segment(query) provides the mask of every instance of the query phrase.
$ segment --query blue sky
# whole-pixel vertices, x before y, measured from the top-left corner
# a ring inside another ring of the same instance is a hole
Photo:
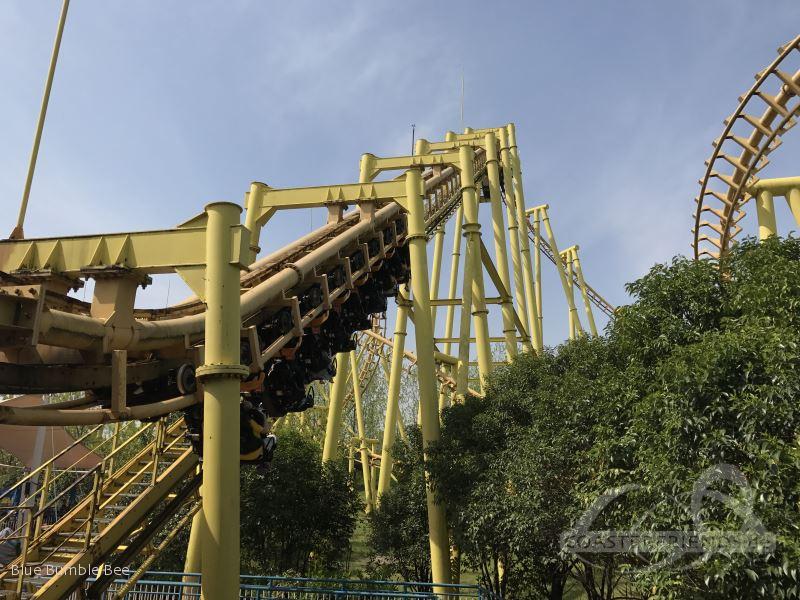
[[[26,225],[28,237],[169,227],[200,211],[210,200],[240,201],[251,180],[287,187],[356,181],[360,154],[369,151],[383,156],[408,152],[412,122],[419,136],[439,140],[447,129],[459,129],[460,76],[465,74],[465,123],[476,128],[516,122],[529,205],[547,201],[560,246],[579,243],[587,279],[613,303],[626,302],[623,284],[643,274],[652,264],[688,250],[694,196],[715,136],[756,73],[773,59],[777,47],[798,33],[800,3],[795,1],[756,2],[742,0],[533,2],[247,2],[96,2],[72,0]],[[3,235],[14,225],[60,1],[0,2],[0,192]],[[264,233],[261,246],[272,250],[322,223],[320,214],[298,213],[277,217]],[[565,335],[566,319],[556,279],[548,275],[546,297],[547,341],[554,344]],[[795,175],[799,145],[790,133],[766,174]],[[168,285],[161,281],[143,296],[144,303],[164,304]],[[170,301],[184,292],[175,284]]]

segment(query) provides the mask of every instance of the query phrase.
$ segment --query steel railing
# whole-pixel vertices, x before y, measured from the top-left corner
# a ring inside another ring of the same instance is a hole
[[[273,576],[243,576],[241,578],[239,600],[419,600],[503,600],[498,596],[478,585],[464,584],[437,584],[435,592],[433,583],[378,580],[354,580],[327,578],[308,578]],[[200,598],[200,574],[172,572],[150,572],[131,586],[126,579],[115,579],[100,597],[103,600],[194,600]]]
[[[101,440],[65,469],[54,469],[57,460],[95,434],[100,433],[104,425],[94,427],[33,471],[29,473],[0,495],[0,499],[23,498],[17,505],[0,507],[0,530],[6,530],[0,542],[8,555],[0,566],[0,584],[11,581],[17,594],[22,592],[31,567],[48,564],[61,552],[83,552],[89,547],[96,524],[96,518],[117,501],[120,494],[137,483],[153,486],[166,453],[186,440],[178,421],[168,425],[166,417],[141,426],[115,424],[114,434]],[[76,469],[82,460],[92,454],[97,455],[99,463],[88,469]],[[150,458],[138,471],[131,472],[131,462],[142,455]],[[42,547],[43,537],[51,540],[46,548]],[[142,449],[132,446],[139,439]],[[168,430],[174,439],[167,441]],[[133,457],[125,456],[133,451]]]

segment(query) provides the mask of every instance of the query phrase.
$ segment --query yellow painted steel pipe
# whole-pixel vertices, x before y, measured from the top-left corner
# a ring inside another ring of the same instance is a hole
[[[324,444],[322,461],[336,460],[345,398],[350,370],[349,352],[338,353],[336,358],[337,364],[337,371],[331,386]]]
[[[469,376],[469,364],[471,344],[471,335],[472,320],[471,315],[473,304],[473,288],[470,275],[474,270],[473,264],[478,259],[473,257],[475,252],[469,241],[467,230],[465,230],[464,237],[466,238],[463,282],[461,295],[462,299],[458,343],[458,358],[456,382],[456,395],[459,400],[463,401],[468,392]]]
[[[205,529],[202,536],[202,597],[206,600],[237,597],[239,592],[239,426],[240,418],[239,397],[240,379],[249,373],[249,369],[240,364],[240,342],[241,320],[239,305],[239,267],[233,263],[232,227],[238,225],[241,208],[236,204],[221,202],[208,205],[206,292],[205,364],[197,369],[198,379],[202,381],[204,393],[203,442],[203,508]]]
[[[408,241],[411,265],[411,281],[413,296],[414,325],[417,350],[417,369],[423,442],[425,450],[440,438],[440,430],[436,391],[435,365],[432,340],[433,336],[430,308],[430,295],[425,227],[424,204],[420,193],[421,175],[419,171],[411,169],[406,174],[406,199],[409,212],[408,225]],[[436,502],[433,492],[428,484],[426,490],[433,583],[450,583],[449,540],[445,508]],[[444,594],[446,589],[434,587],[434,592]]]
[[[523,280],[526,302],[527,317],[526,321],[529,325],[528,330],[534,338],[540,337],[538,333],[539,324],[530,252],[530,240],[525,226],[526,220],[526,210],[520,158],[516,142],[515,127],[513,123],[507,124],[509,150],[514,181],[513,180],[515,202],[518,224],[519,222],[520,247],[522,262]]]
[[[583,301],[586,314],[592,336],[597,336],[598,332],[590,300],[589,298],[587,285],[584,278],[580,261],[578,254],[578,247],[576,244],[573,248],[572,256],[573,258],[573,268],[578,280],[580,290]]]
[[[505,226],[500,188],[497,141],[494,132],[490,132],[485,135],[486,162],[487,176],[489,185],[495,253],[495,263],[501,280],[507,291],[511,289],[506,248]],[[512,360],[517,354],[516,330],[513,315],[512,297],[502,297],[501,302],[501,309],[507,359]]]
[[[558,249],[557,243],[548,217],[547,207],[544,205],[537,208],[541,215],[541,219],[548,237],[548,244],[553,255],[559,263],[556,267],[568,307],[571,318],[579,321],[573,295],[571,290],[570,281],[567,280],[566,266],[561,258],[561,254]]]
[[[35,519],[35,524],[32,539],[38,539],[42,528],[44,514],[44,510],[48,502],[48,498],[49,494],[48,489],[51,482],[53,463],[49,462],[45,467],[43,481],[38,487],[40,496],[37,509],[38,515]]]
[[[405,427],[402,414],[398,412],[397,422],[397,426],[400,437],[405,443],[409,443],[408,436]]]
[[[438,400],[437,404],[439,413],[441,415],[443,411],[447,408],[448,404],[447,386],[441,381],[439,383],[438,396]]]
[[[29,162],[23,194],[21,202],[16,226],[10,235],[11,239],[24,239],[24,225],[36,164],[53,82],[69,5],[69,0],[64,0],[58,22],[56,35],[52,52],[41,105],[34,137],[34,141]]]
[[[144,420],[158,417],[181,410],[197,403],[197,395],[191,394],[143,405],[131,407],[121,414],[109,409],[48,409],[44,407],[0,407],[0,423],[12,425],[41,425],[45,426],[62,425],[87,425],[109,423],[119,421]]]
[[[544,347],[543,342],[543,318],[541,266],[542,251],[541,248],[542,239],[541,234],[541,221],[537,212],[534,222],[534,260],[535,278],[534,282],[538,317],[539,321],[538,334],[538,342],[537,349],[541,350]]]
[[[184,573],[201,573],[202,569],[202,555],[203,541],[202,537],[205,530],[205,525],[202,507],[202,485],[199,494],[201,503],[200,508],[194,515],[192,519],[184,564]],[[199,578],[195,575],[183,575],[182,582],[186,584],[196,584],[200,583]],[[190,600],[187,596],[179,600]]]
[[[463,204],[457,210],[455,217],[453,239],[453,247],[451,257],[450,278],[447,297],[451,299],[456,297],[457,292],[459,269],[462,241]],[[455,310],[456,306],[450,305],[447,308],[445,324],[445,337],[451,337],[453,333]],[[446,342],[442,351],[446,354],[451,354],[451,342]]]
[[[441,274],[444,238],[445,230],[443,225],[439,225],[435,230],[433,238],[434,244],[434,251],[432,265],[431,283],[432,295],[431,301],[438,299],[438,293]],[[437,306],[432,304],[431,311],[432,322],[435,330],[437,313]]]
[[[757,216],[758,222],[759,239],[764,240],[771,236],[777,235],[777,228],[773,192],[767,189],[760,190],[756,197]]]
[[[463,290],[471,285],[473,325],[475,329],[476,345],[481,383],[481,391],[485,394],[485,380],[492,368],[492,362],[488,321],[484,296],[483,268],[481,258],[481,240],[477,193],[474,182],[474,150],[468,146],[460,146],[459,153],[461,174],[462,202],[464,209],[464,228],[468,251],[464,277]]]
[[[406,433],[402,415],[399,409],[399,401],[398,403],[398,409],[396,414],[397,418],[396,421],[396,426],[402,440],[406,443],[408,443],[408,438]],[[385,356],[381,356],[381,361],[387,382],[390,380],[390,368]],[[376,501],[379,501],[379,495],[376,490]],[[400,371],[400,375],[402,375],[402,362],[401,360]],[[383,460],[382,458],[381,469],[383,465]],[[392,442],[393,444],[394,437],[392,437]],[[406,354],[404,352],[400,354]],[[394,426],[391,423],[390,426]],[[385,446],[381,447],[385,449]]]
[[[379,477],[378,474],[378,467],[374,460],[370,464],[370,476],[371,494],[374,500],[377,496],[377,482]],[[377,457],[376,447],[377,441],[373,439],[370,443],[370,453],[371,457]]]
[[[568,253],[563,255],[563,253],[559,256],[563,262],[566,273],[566,277],[568,285],[568,293],[570,298],[574,298],[573,267]],[[569,334],[569,339],[573,340],[579,337],[578,317],[577,312],[570,309],[568,312]]]
[[[409,303],[401,298],[405,295],[401,293],[398,297],[398,305],[396,313],[391,364],[388,380],[388,393],[382,444],[382,454],[378,485],[377,504],[379,505],[381,496],[389,489],[393,465],[393,448],[395,441],[396,424],[400,424],[399,396],[402,377]]]
[[[359,372],[358,363],[356,358],[355,351],[350,351],[349,355],[350,369],[353,375],[352,380],[353,391],[361,459],[363,480],[366,504],[366,512],[371,512],[374,506],[372,492],[371,475],[369,455],[369,450],[367,446],[361,394],[361,384],[358,376]]]
[[[800,187],[796,187],[789,190],[786,196],[787,202],[798,226],[800,226]]]
[[[784,196],[788,194],[791,189],[800,189],[800,177],[796,176],[792,177],[776,178],[764,179],[760,179],[752,186],[748,190],[754,197],[759,192],[765,190],[769,191],[776,196]]]
[[[458,283],[459,267],[462,237],[463,211],[463,204],[458,207],[455,217],[453,240],[453,247],[451,257],[451,267],[447,299],[454,299],[456,296]],[[451,304],[447,306],[445,324],[445,337],[452,337],[456,304]],[[446,404],[446,398],[444,393],[440,392],[439,401],[440,412]],[[451,350],[451,342],[446,342],[444,346],[444,354],[449,355]],[[457,372],[451,366],[451,376],[457,376]],[[466,390],[466,380],[464,386]]]
[[[538,350],[536,343],[537,337],[527,320],[527,304],[525,295],[522,256],[520,245],[521,238],[527,234],[524,230],[525,221],[518,219],[513,183],[513,175],[512,158],[508,146],[508,133],[505,127],[498,130],[500,141],[500,154],[504,184],[506,203],[506,208],[511,259],[518,316],[526,331],[531,335],[533,342],[532,347]]]
[[[431,299],[434,300],[438,298],[441,273],[445,229],[443,223],[438,225],[434,231],[433,239],[434,243],[434,250],[432,263],[431,280]],[[415,152],[415,156],[430,154],[428,142],[422,138],[416,141]],[[431,311],[432,323],[435,331],[437,313],[437,306],[432,304]],[[436,188],[430,190],[434,195],[436,192]]]

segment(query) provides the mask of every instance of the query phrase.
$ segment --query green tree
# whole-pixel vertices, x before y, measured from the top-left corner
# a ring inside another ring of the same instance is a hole
[[[455,540],[462,549],[466,565],[480,573],[483,584],[498,593],[515,598],[562,598],[572,576],[580,581],[590,598],[611,598],[620,576],[616,559],[604,560],[600,576],[595,578],[596,569],[560,552],[560,538],[584,508],[583,485],[594,476],[587,458],[595,441],[594,436],[610,401],[618,397],[619,377],[609,360],[607,343],[603,338],[579,340],[537,355],[522,354],[511,365],[498,369],[491,378],[485,398],[468,398],[463,404],[453,406],[444,413],[442,439],[432,453],[431,470],[437,494],[448,507]]]
[[[321,448],[310,434],[287,428],[282,430],[272,463],[264,469],[243,464],[241,471],[241,573],[260,575],[342,575],[349,554],[350,540],[354,532],[357,514],[361,506],[344,462],[321,464]],[[186,527],[172,543],[169,549],[158,558],[152,569],[182,571],[190,527]]]
[[[747,482],[719,481],[708,488],[697,516],[712,530],[739,531],[759,525],[777,536],[774,550],[712,554],[686,570],[660,569],[638,574],[637,579],[658,598],[796,598],[800,593],[796,569],[800,559],[800,451],[798,447],[800,426],[800,312],[800,240],[772,238],[760,244],[750,240],[739,245],[717,268],[708,263],[678,259],[668,266],[658,266],[628,289],[636,300],[617,315],[608,331],[616,360],[625,365],[626,375],[640,397],[624,420],[624,434],[597,447],[596,454],[616,457],[601,481],[606,487],[634,482],[641,486],[637,493],[621,500],[617,510],[650,529],[695,530],[691,497],[694,484],[705,474],[731,473],[730,464],[743,474]],[[724,503],[712,497],[715,491],[730,496]]]
[[[398,576],[407,581],[429,582],[431,577],[430,552],[426,503],[425,474],[423,465],[421,433],[415,425],[408,429],[409,443],[395,442],[393,472],[396,479],[386,493],[382,495],[379,508],[370,515],[369,544],[373,554],[370,565],[375,577],[384,578]]]
[[[570,342],[538,356],[524,355],[492,375],[486,398],[470,400],[445,412],[442,441],[432,453],[431,474],[438,494],[448,505],[454,537],[465,551],[465,559],[480,572],[485,583],[513,598],[559,597],[569,580],[578,581],[589,598],[793,598],[799,595],[797,566],[800,562],[800,402],[800,241],[791,239],[743,242],[719,265],[679,258],[655,268],[627,288],[635,301],[616,312],[603,338]],[[629,485],[629,489],[592,519],[591,529],[694,531],[702,525],[708,530],[775,533],[776,547],[742,552],[731,549],[703,556],[687,555],[676,561],[669,546],[648,555],[583,554],[580,561],[560,550],[559,537],[601,494]]]
[[[241,539],[243,570],[255,574],[277,574],[292,573],[300,575],[332,573],[341,573],[348,556],[350,540],[354,530],[359,503],[345,464],[341,462],[321,463],[321,447],[307,435],[290,429],[282,432],[274,459],[268,469],[242,468]]]

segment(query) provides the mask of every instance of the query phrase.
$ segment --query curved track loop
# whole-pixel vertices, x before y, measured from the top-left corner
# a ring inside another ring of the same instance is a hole
[[[726,126],[721,136],[715,142],[711,157],[706,161],[707,169],[702,180],[696,208],[692,244],[695,258],[708,257],[716,260],[727,251],[742,228],[738,224],[745,214],[741,207],[749,198],[745,189],[756,181],[757,175],[769,162],[768,155],[781,145],[781,137],[793,127],[800,112],[800,69],[791,75],[782,69],[790,57],[796,58],[800,50],[800,35],[778,49],[779,55],[765,70],[756,75],[756,81],[752,88],[739,99],[739,106],[725,122]]]

